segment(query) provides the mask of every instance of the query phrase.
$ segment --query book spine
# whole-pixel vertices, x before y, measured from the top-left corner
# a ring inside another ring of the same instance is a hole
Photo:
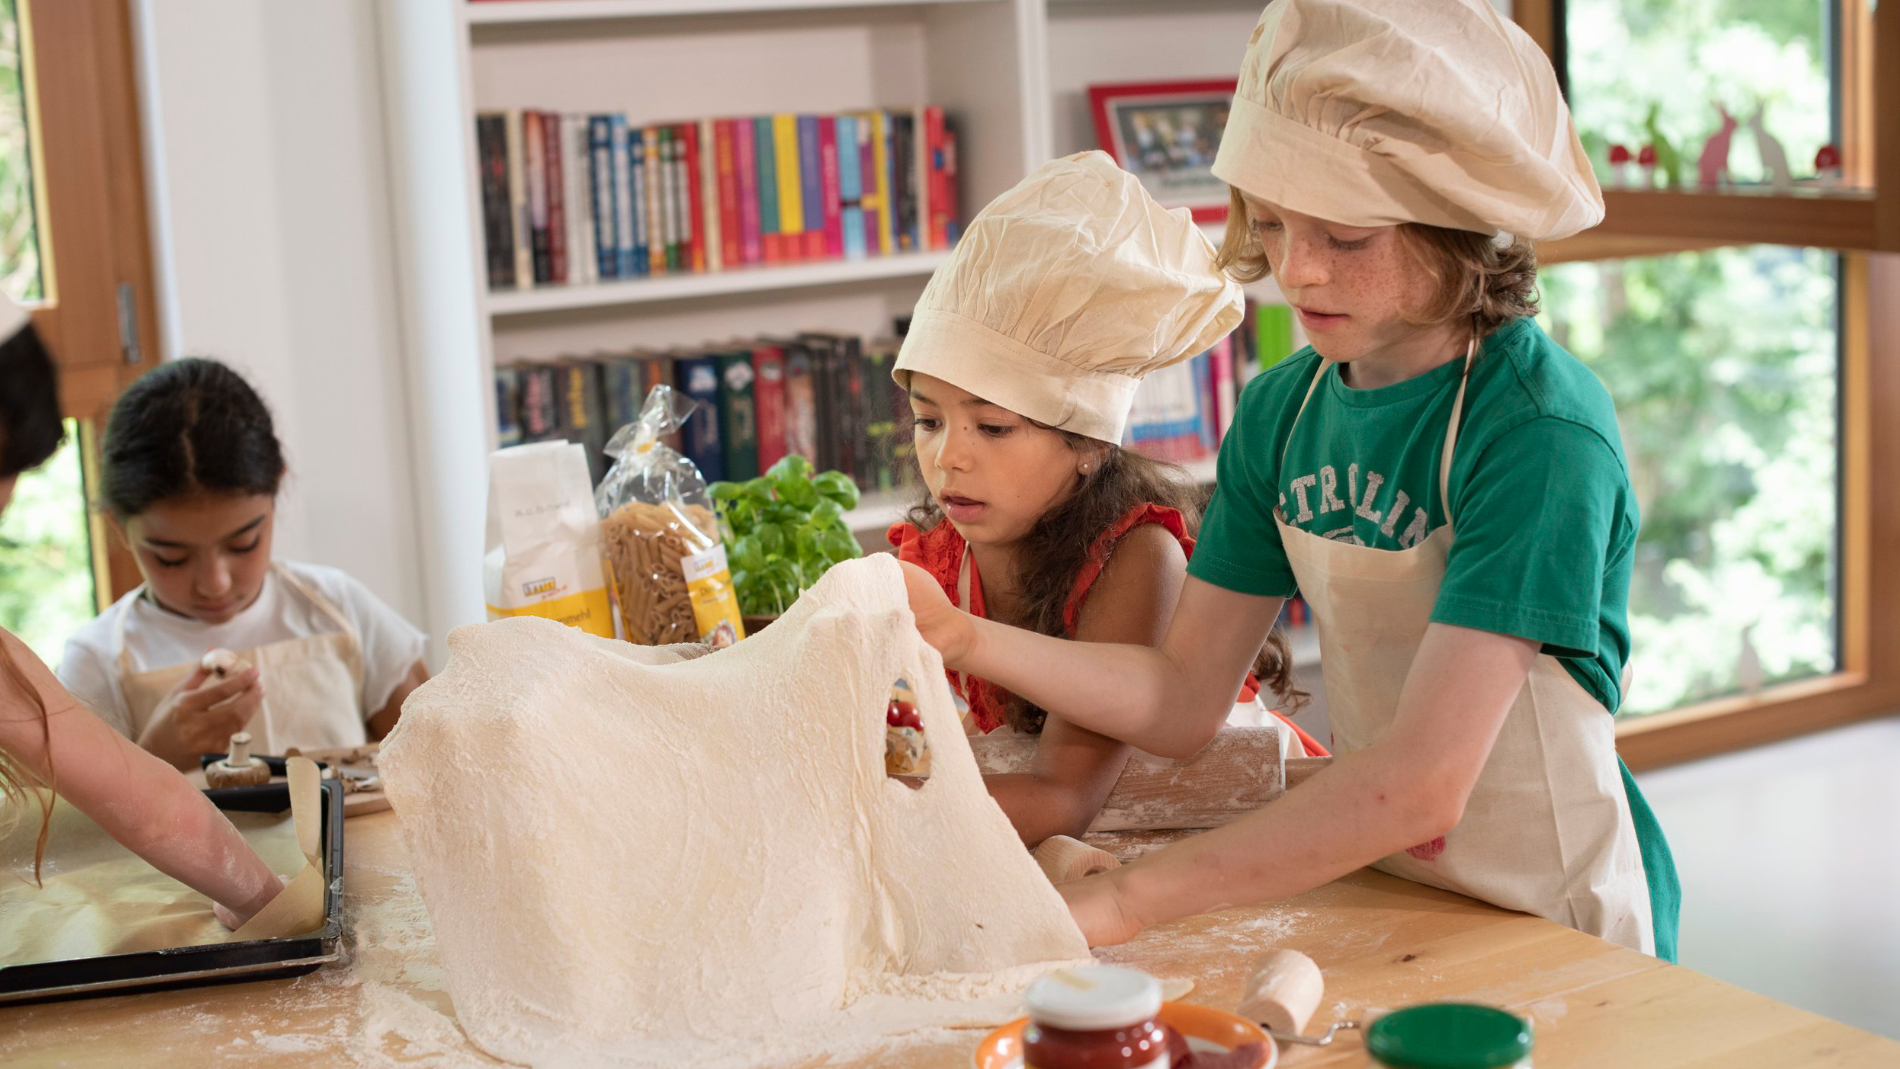
[[[842,258],[845,254],[842,218],[842,195],[837,133],[837,119],[832,116],[821,116],[818,121],[819,159],[821,176],[820,193],[824,227],[824,254],[829,258]]]
[[[676,360],[676,387],[703,406],[686,420],[682,431],[685,456],[695,464],[708,483],[725,478],[720,438],[721,423],[718,368],[715,358],[701,354]]]
[[[567,261],[567,238],[565,149],[562,142],[563,118],[558,113],[542,112],[549,257],[549,282],[564,283],[569,281]]]
[[[619,259],[618,238],[620,222],[616,204],[614,177],[615,171],[610,119],[603,115],[595,115],[588,118],[588,128],[594,223],[594,239],[597,276],[602,279],[619,278]]]
[[[665,274],[667,266],[669,219],[666,176],[670,172],[664,127],[652,126],[643,129],[647,147],[644,169],[647,185],[644,209],[647,222],[647,259],[649,271],[653,275]]]
[[[907,111],[899,110],[892,113],[892,131],[891,164],[894,194],[893,213],[897,247],[900,252],[913,252],[919,249],[917,222],[917,194],[916,185],[918,156],[915,141],[913,115]]]
[[[669,126],[650,127],[657,140],[658,152],[657,190],[658,232],[655,273],[675,273],[679,267],[679,246],[676,173],[673,164],[673,128]]]
[[[695,139],[689,143],[694,149],[695,158],[689,162],[689,170],[697,183],[699,207],[695,214],[696,263],[702,271],[720,271],[724,265],[723,222],[721,215],[720,176],[716,159],[716,140],[712,119],[703,119],[699,124]]]
[[[835,128],[835,149],[839,181],[840,238],[842,253],[846,258],[856,260],[866,256],[864,236],[861,177],[856,117],[849,115],[837,116]]]
[[[527,182],[529,213],[529,227],[533,281],[538,285],[551,281],[552,264],[549,244],[546,145],[541,112],[527,109],[523,114],[524,170]]]
[[[946,222],[945,242],[946,247],[954,245],[960,236],[959,190],[960,182],[958,135],[954,121],[946,116],[944,123],[944,169],[943,186],[944,200],[942,214]]]
[[[699,149],[700,125],[696,122],[677,125],[675,133],[681,189],[678,204],[681,213],[680,232],[680,259],[683,272],[703,273],[707,270],[704,183],[704,176]]]
[[[635,131],[629,130],[622,115],[610,115],[609,122],[613,165],[616,224],[616,239],[617,277],[625,279],[637,278],[642,272],[634,260],[640,239],[640,224],[637,213],[642,178],[640,172],[641,151]]]
[[[719,120],[714,129],[714,146],[717,192],[719,242],[722,265],[726,268],[736,267],[746,262],[742,247],[744,240],[739,203],[739,181],[736,138],[736,124],[731,120]]]
[[[876,187],[877,228],[881,254],[890,255],[897,251],[892,195],[893,191],[890,145],[890,113],[883,109],[871,112],[873,165]]]
[[[500,449],[521,443],[522,438],[521,410],[521,371],[512,367],[498,367],[495,374],[497,414],[497,444]]]
[[[754,350],[752,356],[754,375],[754,392],[758,439],[757,465],[760,472],[766,471],[786,455],[786,397],[784,352],[778,348],[765,347]]]
[[[738,190],[737,195],[741,258],[745,264],[759,264],[763,258],[760,243],[760,220],[756,129],[752,119],[742,118],[732,121],[735,146],[735,167]]]
[[[724,478],[733,481],[745,481],[758,476],[758,430],[755,379],[750,350],[719,355],[721,436]]]
[[[946,150],[943,109],[937,105],[924,108],[925,146],[928,178],[926,184],[928,215],[926,228],[927,248],[943,249],[948,247],[948,218],[946,212],[948,201],[945,185]]]
[[[818,117],[814,115],[797,116],[800,192],[804,231],[802,245],[802,259],[816,261],[825,259],[826,238],[824,221],[822,161]]]
[[[608,438],[636,419],[641,398],[639,361],[628,358],[616,358],[602,362],[602,405],[605,419],[604,430]]]
[[[491,112],[477,115],[477,136],[483,210],[487,279],[490,290],[513,287],[513,237],[507,188],[507,157],[505,117]]]
[[[526,168],[524,126],[525,118],[519,109],[511,109],[505,113],[505,129],[508,161],[510,218],[513,235],[515,286],[520,289],[531,289],[534,281],[530,214]]]
[[[686,123],[672,127],[671,156],[675,196],[674,203],[675,250],[674,255],[679,271],[689,273],[694,270],[693,264],[695,200],[698,187],[691,174],[688,153],[690,132],[697,128]]]
[[[556,388],[553,367],[544,365],[521,368],[520,418],[522,442],[547,441],[560,436],[560,407]]]
[[[569,244],[569,271],[571,283],[587,284],[597,281],[592,202],[591,157],[587,116],[566,114],[563,118],[564,167]]]
[[[894,356],[887,342],[875,342],[866,346],[863,359],[866,418],[865,436],[868,444],[870,459],[870,470],[867,480],[871,490],[887,493],[897,485],[896,460],[893,450],[897,425],[893,405],[896,396],[890,374]]]
[[[786,348],[785,358],[786,370],[785,381],[786,403],[785,421],[787,453],[800,455],[817,463],[817,417],[816,392],[810,347],[798,342]]]
[[[870,457],[862,343],[859,337],[847,336],[841,340],[839,352],[838,382],[843,403],[841,450],[844,471],[862,488],[870,487]]]
[[[760,229],[762,245],[762,263],[775,264],[784,261],[783,240],[778,205],[778,178],[776,126],[774,119],[768,115],[754,119],[756,135],[758,173],[757,188],[760,207]]]
[[[790,114],[776,114],[772,118],[777,170],[778,215],[782,257],[789,261],[798,260],[802,254],[804,225],[802,205],[802,186],[799,173],[799,145],[797,116]]]
[[[835,378],[836,363],[833,339],[825,335],[808,335],[812,356],[813,395],[816,415],[816,431],[814,465],[819,471],[839,469],[838,446],[840,438],[839,398]]]

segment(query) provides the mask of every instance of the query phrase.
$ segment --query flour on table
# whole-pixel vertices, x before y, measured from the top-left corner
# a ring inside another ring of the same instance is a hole
[[[473,1042],[496,1057],[534,1065],[754,1065],[806,1058],[884,1034],[1001,1022],[1019,1013],[1021,991],[1036,975],[1089,957],[1066,908],[986,792],[958,722],[939,656],[917,637],[896,560],[881,555],[836,566],[768,630],[710,656],[608,641],[538,618],[517,618],[455,630],[447,669],[412,695],[378,760],[428,908],[455,1014]],[[884,708],[897,678],[918,682],[918,709],[933,747],[933,776],[915,791],[884,776]]]

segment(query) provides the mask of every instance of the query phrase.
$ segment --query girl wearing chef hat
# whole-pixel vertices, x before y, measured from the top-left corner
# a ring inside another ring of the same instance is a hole
[[[0,838],[32,810],[38,827],[33,870],[37,879],[46,847],[52,814],[50,788],[143,859],[213,900],[220,921],[235,930],[275,897],[283,885],[225,816],[180,774],[117,733],[73,698],[24,642],[0,628]],[[5,512],[19,475],[48,460],[63,440],[55,368],[25,310],[0,294],[0,512]]]
[[[1612,725],[1630,645],[1626,605],[1639,518],[1611,401],[1598,380],[1535,325],[1535,241],[1563,238],[1601,221],[1602,200],[1544,54],[1484,0],[1276,0],[1253,33],[1214,170],[1234,197],[1221,262],[1241,281],[1273,275],[1314,344],[1249,383],[1220,454],[1217,489],[1167,635],[1155,648],[1062,643],[970,620],[914,574],[910,589],[921,627],[952,667],[983,675],[1087,729],[1169,756],[1192,755],[1221,724],[1228,696],[1286,597],[1297,590],[1314,609],[1337,762],[1265,810],[1109,874],[1061,888],[1091,942],[1117,942],[1160,920],[1299,893],[1365,865],[1550,919],[1662,957],[1673,957],[1678,893],[1669,847],[1615,750]]]
[[[1199,494],[1181,471],[1119,447],[1136,388],[1148,372],[1183,361],[1215,344],[1241,321],[1240,287],[1215,266],[1216,251],[1183,210],[1166,211],[1101,151],[1051,161],[984,208],[966,229],[949,262],[935,273],[916,309],[892,374],[910,395],[916,454],[928,496],[889,536],[901,559],[925,569],[938,592],[977,616],[1083,642],[1159,643],[1194,546]],[[970,706],[966,726],[982,733],[1004,727],[1041,734],[1036,767],[1029,775],[991,777],[989,787],[1026,842],[1082,831],[1092,821],[1128,754],[1123,744],[1079,728],[977,675],[952,672],[951,681]],[[1284,697],[1292,697],[1285,635],[1277,631],[1247,658]],[[1261,716],[1254,680],[1235,678],[1249,711]],[[1323,754],[1317,743],[1293,728],[1284,736]]]

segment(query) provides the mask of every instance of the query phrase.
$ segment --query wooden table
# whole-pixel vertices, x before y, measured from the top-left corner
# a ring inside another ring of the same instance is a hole
[[[1535,1021],[1537,1069],[1679,1067],[1786,1069],[1793,1066],[1900,1066],[1899,1044],[1544,921],[1366,870],[1286,902],[1172,922],[1097,956],[1167,976],[1189,976],[1199,984],[1186,1000],[1232,1009],[1253,959],[1270,947],[1292,947],[1315,958],[1329,986],[1310,1032],[1337,1020],[1426,1000],[1466,999],[1507,1007]],[[499,1065],[468,1046],[454,1020],[438,957],[393,813],[351,819],[346,826],[347,923],[350,960],[297,979],[0,1009],[0,1064],[13,1069],[42,1066],[447,1067]],[[895,1041],[879,1054],[845,1064],[957,1069],[968,1066],[980,1032],[936,1031]],[[1299,1069],[1366,1065],[1362,1040],[1344,1032],[1333,1049],[1287,1048],[1281,1064]]]

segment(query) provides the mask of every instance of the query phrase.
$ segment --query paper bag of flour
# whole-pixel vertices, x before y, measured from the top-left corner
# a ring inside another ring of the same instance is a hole
[[[484,574],[485,595],[489,620],[525,615],[545,617],[603,637],[615,637],[615,627],[600,555],[600,537],[584,447],[576,442],[541,442],[498,450],[491,455]]]

